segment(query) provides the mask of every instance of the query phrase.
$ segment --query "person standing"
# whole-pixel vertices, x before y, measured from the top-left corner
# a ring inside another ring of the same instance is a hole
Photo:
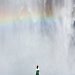
[[[39,66],[37,64],[36,69],[36,75],[39,75]]]

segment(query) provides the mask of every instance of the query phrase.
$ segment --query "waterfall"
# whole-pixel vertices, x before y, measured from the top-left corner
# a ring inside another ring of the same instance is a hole
[[[40,66],[40,75],[73,75],[75,74],[74,69],[75,69],[74,64],[74,57],[75,57],[73,53],[74,53],[74,37],[74,29],[72,27],[72,0],[33,0],[5,0],[7,1],[0,1],[1,5],[0,6],[0,18],[0,58],[0,74],[3,75],[34,75],[35,73],[35,68],[37,64]]]

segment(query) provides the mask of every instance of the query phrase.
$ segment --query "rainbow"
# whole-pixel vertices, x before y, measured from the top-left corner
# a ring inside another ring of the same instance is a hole
[[[43,20],[44,19],[42,15],[43,14],[39,12],[35,12],[29,13],[25,11],[22,12],[17,14],[18,13],[7,12],[3,13],[5,12],[0,12],[0,26],[3,25],[11,24],[13,22],[17,22],[21,20],[22,21],[26,22],[30,22],[32,19],[34,22],[38,22],[42,19]],[[49,20],[50,21],[54,20],[54,17],[52,15],[48,15],[48,17],[47,15],[45,20]]]

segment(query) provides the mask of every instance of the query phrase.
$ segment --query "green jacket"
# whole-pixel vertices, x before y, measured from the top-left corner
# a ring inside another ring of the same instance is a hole
[[[36,70],[36,75],[39,75],[39,70]]]

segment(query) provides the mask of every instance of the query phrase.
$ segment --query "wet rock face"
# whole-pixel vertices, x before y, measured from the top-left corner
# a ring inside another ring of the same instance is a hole
[[[73,23],[73,28],[75,28],[75,20]]]

